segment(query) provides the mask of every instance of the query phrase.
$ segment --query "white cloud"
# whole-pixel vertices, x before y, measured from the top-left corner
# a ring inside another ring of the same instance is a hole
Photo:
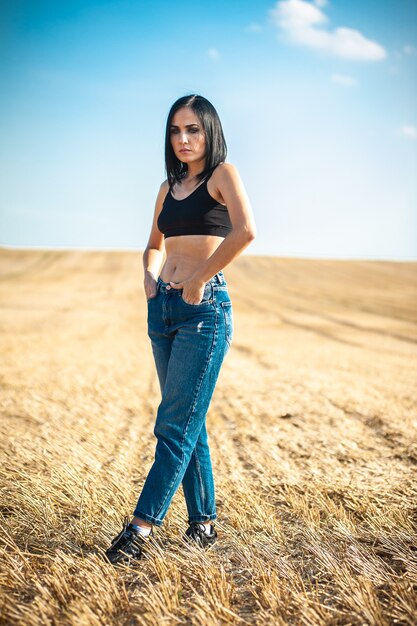
[[[315,4],[319,7],[323,7],[327,5],[327,0],[314,0]]]
[[[219,60],[221,55],[220,55],[219,51],[215,48],[210,48],[207,52],[208,56],[214,61],[218,61]]]
[[[353,86],[357,85],[357,80],[352,77],[348,75],[334,74],[331,77],[333,81],[339,84],[346,86]]]
[[[408,138],[415,139],[417,139],[417,127],[416,127],[412,125],[406,125],[401,128],[399,132],[404,136]]]
[[[253,22],[249,24],[245,30],[249,32],[257,33],[261,33],[263,29],[262,30],[262,26],[258,23]]]
[[[336,56],[354,60],[379,60],[385,58],[387,54],[385,49],[378,43],[368,39],[358,31],[350,28],[340,27],[330,30],[325,27],[329,19],[320,8],[324,6],[322,0],[313,4],[304,0],[279,0],[270,13],[277,27],[286,33],[289,38],[293,43],[319,49]]]

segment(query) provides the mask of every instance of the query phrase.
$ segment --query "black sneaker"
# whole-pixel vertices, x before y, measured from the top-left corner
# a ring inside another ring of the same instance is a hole
[[[122,531],[112,540],[111,545],[105,552],[107,559],[113,564],[130,564],[131,560],[136,559],[140,559],[142,555],[142,547],[148,542],[149,538],[153,536],[153,531],[152,527],[150,533],[147,537],[140,534],[132,524],[128,522],[128,517],[125,517]]]
[[[210,525],[211,534],[207,534],[204,529],[204,524],[199,522],[191,522],[188,519],[189,526],[185,532],[183,536],[184,540],[190,542],[194,542],[198,545],[204,548],[209,546],[213,544],[216,540],[217,536],[217,532],[212,522]]]

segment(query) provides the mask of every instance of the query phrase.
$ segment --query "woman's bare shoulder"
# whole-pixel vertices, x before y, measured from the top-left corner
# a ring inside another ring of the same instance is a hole
[[[217,166],[213,172],[213,181],[216,186],[221,189],[225,186],[239,186],[242,184],[241,179],[239,172],[237,168],[234,164],[230,163],[222,162]]]
[[[216,178],[226,180],[234,179],[240,175],[237,168],[234,164],[227,162],[222,162],[213,170],[213,176]]]
[[[169,184],[167,179],[165,179],[160,185],[160,187],[158,193],[158,197],[164,199],[167,194],[169,190]]]

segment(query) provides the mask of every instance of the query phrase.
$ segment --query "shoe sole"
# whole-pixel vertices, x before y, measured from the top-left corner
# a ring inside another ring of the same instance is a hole
[[[113,556],[109,556],[108,554],[105,554],[106,559],[110,564],[115,565],[121,564],[125,565],[129,565],[133,562],[141,560],[143,556],[143,552],[138,556],[131,556],[124,553],[120,551]]]

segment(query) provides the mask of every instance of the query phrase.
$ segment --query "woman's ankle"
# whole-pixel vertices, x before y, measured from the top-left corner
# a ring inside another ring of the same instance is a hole
[[[149,529],[147,528],[152,528],[152,523],[150,523],[135,516],[134,516],[132,520],[131,521],[132,524],[136,526],[140,526],[142,528]]]

